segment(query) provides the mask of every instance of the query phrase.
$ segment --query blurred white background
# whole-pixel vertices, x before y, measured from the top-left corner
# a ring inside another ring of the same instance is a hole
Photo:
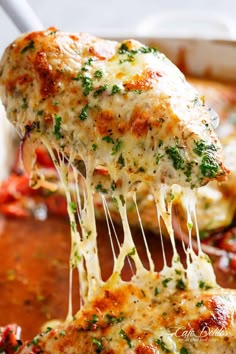
[[[85,31],[100,35],[112,33],[118,33],[130,35],[141,34],[168,35],[205,36],[226,38],[233,37],[235,32],[234,27],[236,23],[236,0],[134,0],[59,0],[29,0],[28,2],[35,11],[45,27],[54,26],[64,30],[73,31]],[[0,7],[0,26],[1,30],[0,41],[0,56],[4,49],[19,33],[17,29]]]

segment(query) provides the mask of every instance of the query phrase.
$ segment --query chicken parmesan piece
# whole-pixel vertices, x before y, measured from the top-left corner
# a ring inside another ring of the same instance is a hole
[[[104,180],[107,189],[113,189],[126,175],[130,189],[139,181],[155,184],[163,183],[169,185],[177,184],[193,188],[204,184],[213,179],[224,180],[227,170],[222,163],[221,148],[213,128],[210,114],[196,91],[186,81],[184,76],[164,55],[154,48],[149,48],[134,40],[127,40],[120,43],[96,38],[86,34],[79,33],[74,35],[51,28],[45,31],[24,34],[7,48],[0,64],[0,75],[1,97],[9,118],[18,129],[23,137],[30,135],[37,139],[43,138],[70,158],[71,162],[75,164],[80,160],[84,161],[88,174],[93,174],[95,169],[100,165],[109,172]]]
[[[191,244],[192,215],[194,211],[194,189],[212,180],[224,180],[227,171],[222,162],[221,147],[213,128],[210,113],[196,92],[186,81],[180,71],[155,49],[149,48],[134,40],[128,40],[121,43],[102,40],[85,34],[72,35],[52,29],[23,35],[6,50],[0,65],[1,96],[9,118],[17,128],[24,139],[24,149],[31,153],[40,141],[46,146],[52,158],[65,190],[71,229],[72,245],[70,261],[72,280],[72,270],[77,267],[80,279],[80,293],[83,306],[76,316],[72,316],[72,310],[70,306],[66,323],[39,336],[22,348],[22,353],[148,353],[215,353],[215,342],[187,343],[182,332],[189,323],[199,337],[202,330],[223,328],[229,330],[229,335],[234,332],[235,304],[230,292],[227,301],[217,284],[208,257],[202,253],[198,237],[199,253],[195,254]],[[154,198],[158,222],[162,216],[174,250],[171,267],[167,263],[163,248],[163,270],[157,274],[138,213],[147,259],[147,268],[143,265],[128,222],[126,200],[129,191],[136,205],[136,184],[142,181],[149,186]],[[106,216],[113,260],[112,274],[105,282],[101,275],[94,205],[94,192],[100,193]],[[182,265],[176,248],[171,217],[173,195],[180,193],[181,188],[186,205],[189,236],[189,247],[185,249],[187,268]],[[122,243],[111,234],[112,224],[104,194],[111,195],[119,212],[124,235]],[[225,347],[234,350],[234,340],[225,333],[223,341],[218,334],[216,340],[219,353],[225,353]],[[129,282],[123,282],[122,271],[127,260],[133,275]],[[75,190],[71,191],[69,187],[69,170],[75,177]],[[82,201],[78,183],[79,176],[83,180]],[[32,173],[31,178],[39,186],[37,173]],[[35,172],[34,158],[30,169]],[[171,330],[177,326],[181,332]]]
[[[24,344],[19,353],[24,354],[43,353],[41,354],[76,353],[150,354],[200,354],[204,353],[215,354],[217,348],[218,353],[235,354],[236,337],[235,316],[235,292],[220,290],[216,291],[211,289],[206,290],[207,284],[200,283],[198,291],[192,292],[183,290],[184,281],[180,274],[176,277],[173,289],[168,285],[173,281],[168,278],[159,278],[154,275],[148,279],[139,280],[136,284],[123,283],[116,287],[107,287],[97,294],[93,301],[77,314],[71,322],[54,328],[48,327],[45,332],[38,335],[30,342]]]

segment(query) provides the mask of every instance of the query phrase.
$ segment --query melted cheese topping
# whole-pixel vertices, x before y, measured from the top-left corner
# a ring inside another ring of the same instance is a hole
[[[218,288],[209,258],[202,252],[198,233],[198,255],[193,251],[191,240],[191,231],[194,223],[197,230],[195,211],[195,193],[192,189],[212,179],[221,179],[227,172],[220,160],[220,146],[212,127],[210,116],[197,94],[186,82],[183,75],[162,54],[135,41],[126,41],[120,44],[79,36],[74,38],[61,33],[47,31],[26,35],[17,41],[8,49],[1,65],[2,98],[10,118],[32,144],[39,140],[46,146],[54,162],[64,187],[68,205],[72,244],[70,261],[71,269],[78,268],[83,309],[79,316],[84,319],[86,310],[107,292],[128,287],[130,294],[129,302],[133,307],[133,301],[140,301],[141,316],[145,317],[145,307],[151,304],[155,284],[162,285],[162,296],[169,298],[178,291],[198,291]],[[135,185],[141,181],[148,184],[153,193],[159,224],[163,220],[169,235],[173,250],[172,264],[168,267],[163,246],[164,268],[159,274],[155,271],[151,251],[148,247],[140,216],[141,229],[149,262],[149,270],[143,266],[133,239],[127,216],[126,197],[132,191],[134,203],[136,199]],[[93,198],[94,192],[100,192],[104,203],[114,260],[112,275],[105,283],[101,276],[97,242],[97,234]],[[182,266],[176,247],[172,222],[172,201],[176,193],[181,193],[186,205],[189,234],[189,244],[186,249],[187,267]],[[112,197],[119,211],[123,228],[124,238],[116,254],[109,222],[109,213],[102,195],[108,193]],[[163,324],[148,321],[148,330],[158,338],[157,344],[165,352],[180,353]],[[122,280],[122,270],[127,257],[133,270],[133,276],[128,284]],[[74,176],[75,192],[69,189],[68,175],[71,170]],[[104,56],[96,51],[96,44],[110,52]],[[120,335],[127,343],[125,353],[130,345],[127,334],[123,331]],[[29,69],[32,64],[37,80],[33,82]],[[67,319],[72,321],[73,313],[71,303]],[[79,178],[83,180],[83,199],[80,192]],[[15,64],[7,64],[9,57],[15,60]],[[54,347],[46,350],[57,352]],[[133,321],[138,316],[134,312]],[[67,348],[66,353],[74,352]],[[162,302],[162,310],[166,309]]]

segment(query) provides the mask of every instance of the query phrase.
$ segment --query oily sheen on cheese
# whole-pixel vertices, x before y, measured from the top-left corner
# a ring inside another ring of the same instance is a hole
[[[102,40],[85,34],[68,34],[52,28],[45,31],[29,33],[20,37],[7,48],[0,65],[0,92],[8,117],[16,127],[23,140],[24,147],[31,159],[31,186],[37,187],[44,183],[44,176],[38,173],[33,152],[37,144],[44,144],[51,156],[64,186],[71,228],[71,280],[73,268],[79,269],[81,308],[75,315],[70,303],[66,322],[53,328],[49,327],[20,349],[18,353],[135,353],[139,354],[160,353],[215,353],[216,346],[218,353],[235,353],[235,292],[222,289],[217,285],[209,258],[202,252],[198,234],[198,255],[192,249],[191,232],[193,225],[197,226],[195,211],[195,189],[211,180],[223,180],[228,172],[222,162],[221,147],[213,128],[210,113],[195,90],[190,86],[177,68],[155,49],[149,48],[134,40],[128,40],[121,43]],[[152,193],[156,207],[156,217],[159,223],[163,220],[171,240],[173,251],[172,266],[167,265],[163,246],[163,270],[157,274],[154,265],[152,251],[148,247],[136,201],[136,187],[139,182],[146,183]],[[105,282],[101,277],[94,206],[94,192],[100,193],[107,221],[113,259],[113,270],[109,279]],[[189,247],[185,249],[187,266],[184,267],[177,252],[172,224],[172,202],[177,194],[183,199],[186,209],[189,234]],[[149,266],[145,269],[134,242],[127,215],[126,199],[128,193],[132,196],[140,224]],[[124,234],[123,242],[119,244],[104,194],[110,195],[119,212]],[[127,259],[134,274],[129,282],[122,280],[122,270]],[[68,176],[74,175],[74,189],[70,189]]]

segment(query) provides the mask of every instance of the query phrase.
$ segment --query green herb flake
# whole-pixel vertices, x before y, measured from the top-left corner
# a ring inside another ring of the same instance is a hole
[[[96,144],[92,144],[92,150],[95,151],[98,149],[98,145]]]
[[[112,86],[111,95],[114,95],[120,92],[121,92],[121,88],[117,85],[114,85]]]
[[[121,153],[118,159],[118,163],[122,169],[125,165],[125,160],[122,154]]]
[[[160,161],[160,160],[165,156],[159,153],[158,153],[154,155],[155,159],[156,165],[158,165]]]
[[[188,350],[184,347],[183,346],[180,350],[180,354],[190,354]]]
[[[193,228],[193,223],[191,222],[187,222],[187,227],[190,232]]]
[[[97,315],[95,314],[93,314],[92,317],[92,319],[87,322],[90,322],[94,324],[96,324],[97,323],[99,319]]]
[[[94,74],[94,77],[97,79],[101,79],[103,77],[103,73],[102,70],[96,70]]]
[[[44,110],[38,110],[37,113],[38,116],[43,116],[44,114]]]
[[[78,73],[76,77],[72,78],[72,80],[77,81],[82,80],[83,76],[81,73]]]
[[[54,130],[53,133],[56,139],[57,140],[58,140],[62,137],[61,134],[60,130],[61,128],[61,122],[62,118],[56,114],[55,114],[54,118],[55,118]]]
[[[186,285],[182,278],[181,278],[177,280],[176,284],[176,288],[180,290],[185,290],[186,286]]]
[[[158,51],[156,48],[152,47],[142,47],[138,49],[140,50],[139,51],[144,54],[153,53],[157,53]]]
[[[171,278],[167,278],[163,280],[162,283],[163,287],[165,287],[165,289],[168,285],[168,283],[173,279]]]
[[[166,147],[166,152],[169,158],[170,159],[172,160],[174,168],[177,170],[181,169],[183,168],[184,160],[180,153],[179,148],[177,147],[168,147],[167,149]]]
[[[181,270],[175,269],[175,273],[178,275],[181,275],[182,274]]]
[[[197,302],[195,306],[198,307],[202,307],[204,304],[203,300],[198,302]]]
[[[22,54],[29,50],[34,50],[35,48],[34,41],[32,40],[30,40],[29,44],[26,46],[21,50],[21,54]]]
[[[119,49],[118,53],[121,54],[125,54],[129,51],[128,47],[126,43],[122,43]]]
[[[101,352],[103,349],[103,342],[102,344],[103,338],[94,338],[93,337],[92,342],[96,347],[96,353],[101,353]]]
[[[76,203],[74,202],[70,202],[69,205],[71,213],[74,213],[72,214],[76,213],[77,209]]]
[[[161,293],[161,290],[160,289],[156,287],[154,291],[154,295],[156,296]]]
[[[136,249],[134,246],[132,249],[128,254],[128,256],[134,256],[136,253]]]
[[[100,183],[98,183],[95,188],[96,192],[100,192],[106,194],[108,192],[107,189],[103,188],[102,184]]]
[[[83,71],[88,71],[88,66],[90,66],[93,60],[92,58],[88,58],[88,59],[84,64],[84,66],[80,69]]]
[[[126,340],[127,344],[128,344],[129,348],[132,348],[132,345],[131,340],[123,329],[121,329],[119,333],[120,337],[125,340]]]
[[[91,78],[87,76],[83,77],[82,78],[82,87],[84,88],[83,93],[84,96],[88,96],[89,94],[93,89],[93,82]]]
[[[102,139],[102,140],[108,142],[106,143],[110,143],[114,144],[114,140],[110,137],[112,136],[104,136]]]
[[[209,154],[207,156],[207,154],[203,156],[200,167],[201,171],[203,176],[211,178],[214,178],[217,174],[219,170],[219,165],[217,161],[215,159],[213,155]]]
[[[198,156],[202,156],[205,153],[209,152],[213,152],[217,151],[217,150],[216,146],[212,143],[213,144],[208,144],[203,140],[199,140],[201,141],[194,141],[194,146],[193,150]]]
[[[200,280],[199,283],[199,288],[204,290],[208,290],[212,288],[212,287],[204,282],[205,281]]]
[[[121,323],[124,319],[125,317],[124,316],[118,317],[113,316],[109,314],[106,314],[106,317],[109,323],[110,324]]]
[[[125,200],[124,195],[121,194],[120,196],[119,194],[119,198],[122,204],[123,207],[125,204]]]
[[[107,90],[109,86],[108,84],[105,84],[101,86],[96,90],[94,91],[93,96],[96,98],[97,97]]]
[[[33,345],[37,345],[39,341],[39,336],[38,335],[34,337],[31,342]]]
[[[122,145],[122,141],[119,139],[118,139],[112,149],[112,155],[115,155],[120,149]]]
[[[65,336],[66,334],[67,333],[63,330],[59,332],[60,337],[61,336]]]
[[[162,351],[166,353],[170,353],[170,351],[166,346],[165,341],[164,343],[163,339],[159,338],[161,339],[157,339],[156,342],[160,347]]]
[[[73,220],[70,225],[73,232],[77,231],[76,230],[76,224]]]
[[[87,111],[89,107],[87,103],[82,109],[79,115],[80,120],[84,121],[85,120],[87,119],[88,115]]]
[[[23,97],[22,102],[21,108],[25,110],[26,109],[28,108],[28,103],[26,98],[24,98]]]

